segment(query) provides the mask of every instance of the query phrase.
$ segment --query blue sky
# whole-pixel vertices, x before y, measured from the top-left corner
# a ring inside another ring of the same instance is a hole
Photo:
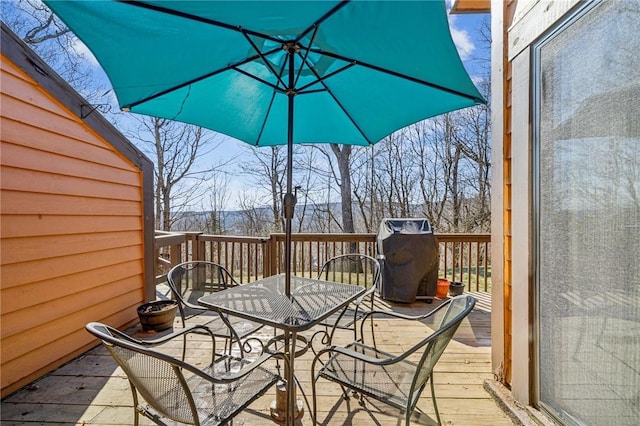
[[[489,14],[458,14],[454,15],[449,15],[449,20],[451,33],[459,54],[472,78],[478,78],[477,74],[481,72],[480,66],[480,62],[487,61],[487,66],[490,62],[490,50],[489,46],[484,46],[480,40],[479,29],[484,19],[489,20]]]

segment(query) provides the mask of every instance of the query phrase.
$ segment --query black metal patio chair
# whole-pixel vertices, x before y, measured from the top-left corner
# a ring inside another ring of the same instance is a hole
[[[410,425],[410,418],[427,383],[430,382],[432,399],[438,424],[441,423],[436,401],[433,379],[433,371],[434,367],[464,318],[470,313],[475,304],[475,299],[469,295],[462,295],[448,300],[431,312],[420,316],[408,316],[392,312],[374,311],[366,315],[385,316],[398,319],[398,327],[404,326],[403,322],[428,321],[438,317],[440,323],[433,332],[402,354],[396,355],[378,350],[374,347],[356,341],[344,347],[330,346],[320,350],[313,361],[311,370],[312,380],[313,420],[317,423],[317,406],[316,383],[321,378],[341,384],[345,400],[351,391],[359,393],[361,398],[367,396],[404,411],[406,425]]]
[[[214,426],[228,423],[234,417],[268,390],[280,377],[269,370],[263,365],[271,356],[266,354],[252,361],[242,358],[228,355],[216,356],[215,351],[215,338],[208,328],[197,324],[152,341],[140,341],[105,324],[93,322],[86,325],[87,330],[102,341],[108,351],[125,373],[129,381],[133,397],[134,425],[139,425],[139,414],[144,415],[160,426],[177,422],[189,424]],[[183,335],[195,332],[209,334],[212,340],[211,363],[204,368],[200,368],[171,356],[165,351],[159,351],[157,347]]]
[[[342,254],[334,257],[326,261],[319,272],[318,279],[341,282],[366,287],[366,292],[343,310],[323,320],[321,324],[331,329],[328,342],[331,342],[336,329],[352,330],[354,334],[354,341],[360,340],[357,335],[357,322],[374,308],[375,291],[379,290],[380,280],[380,265],[377,259],[364,254]],[[371,328],[373,334],[373,318],[371,318]]]
[[[167,275],[167,281],[174,299],[178,301],[181,320],[184,328],[188,320],[195,317],[203,318],[206,322],[202,323],[217,337],[224,339],[225,343],[225,352],[231,353],[233,342],[237,343],[242,354],[243,352],[242,340],[260,329],[263,325],[237,317],[229,317],[224,320],[216,313],[198,304],[197,300],[204,295],[241,285],[232,276],[227,269],[216,263],[205,261],[189,261],[174,266]]]

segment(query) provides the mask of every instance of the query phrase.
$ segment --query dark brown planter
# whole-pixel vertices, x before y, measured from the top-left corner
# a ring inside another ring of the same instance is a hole
[[[160,331],[172,328],[175,318],[178,305],[176,301],[172,300],[163,300],[161,301],[154,301],[146,303],[138,307],[137,311],[143,330],[148,331]]]
[[[449,295],[453,297],[458,296],[463,294],[465,286],[462,282],[451,282],[449,288]]]

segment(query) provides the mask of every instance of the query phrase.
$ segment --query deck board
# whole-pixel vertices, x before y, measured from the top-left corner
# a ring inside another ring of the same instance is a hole
[[[124,425],[133,424],[132,398],[126,378],[102,346],[97,347],[3,400],[0,413],[2,426],[37,425],[47,426],[76,424],[99,425]],[[492,378],[491,361],[490,306],[486,292],[476,295],[480,303],[462,324],[434,370],[434,380],[440,414],[444,425],[498,426],[514,424],[483,388],[484,379]],[[339,386],[321,379],[318,383],[319,419],[321,425],[363,425],[396,426],[404,423],[402,412],[372,400],[368,400],[363,407],[353,398],[347,401],[341,398]],[[410,347],[412,342],[429,332],[428,325],[419,324],[409,327],[397,327],[394,320],[375,320],[377,346],[394,353]],[[274,398],[275,391],[271,390],[236,418],[234,424],[249,426],[259,426],[274,424],[269,416],[269,405]],[[436,425],[435,416],[428,389],[421,397],[411,425]],[[380,301],[377,307],[410,314],[420,314],[434,308],[438,303],[428,304],[422,301],[411,304],[396,304]],[[296,373],[310,400],[310,372],[312,355],[310,351],[301,358],[296,360]],[[190,342],[189,360],[206,359],[209,348],[195,336]],[[307,407],[299,424],[303,426],[312,424]],[[336,337],[336,343],[346,343],[351,336],[346,332]],[[138,327],[131,331],[141,337],[152,338],[151,333],[145,333]],[[142,417],[141,425],[154,424]],[[263,329],[267,337],[272,331]]]

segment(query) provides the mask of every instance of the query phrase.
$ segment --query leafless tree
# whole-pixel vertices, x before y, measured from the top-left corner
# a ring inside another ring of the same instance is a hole
[[[415,156],[409,151],[407,141],[407,129],[403,129],[388,136],[381,143],[381,154],[376,157],[375,171],[383,178],[377,186],[380,194],[384,194],[385,210],[385,214],[391,217],[411,217],[414,198],[415,165]]]
[[[456,131],[452,134],[465,159],[464,165],[465,187],[463,193],[467,195],[466,211],[461,219],[458,230],[465,232],[471,232],[475,231],[488,232],[490,228],[490,199],[491,195],[490,184],[491,159],[490,144],[490,105],[482,105],[456,112]],[[487,89],[488,85],[485,81],[480,84]]]
[[[378,214],[374,206],[380,205],[376,201],[376,193],[374,189],[375,180],[374,163],[374,159],[377,151],[374,145],[367,147],[356,147],[354,151],[354,155],[351,179],[352,181],[353,196],[358,210],[358,216],[362,223],[361,228],[361,232],[376,232],[375,226],[379,223],[382,218],[382,214]],[[358,220],[355,218],[356,226],[356,230],[358,230]]]
[[[281,211],[283,196],[285,192],[286,166],[286,147],[280,146],[273,146],[271,147],[258,148],[248,147],[246,151],[252,159],[242,162],[241,167],[244,174],[251,178],[251,182],[257,190],[261,190],[267,194],[267,199],[260,197],[250,197],[260,205],[270,204],[271,212],[271,226],[269,230],[272,232],[281,232],[284,226],[282,222]],[[240,204],[246,203],[247,197],[243,196]]]
[[[234,229],[242,235],[253,236],[265,236],[274,231],[273,226],[274,222],[269,209],[257,207],[261,204],[259,201],[260,197],[255,191],[243,190],[238,197],[238,201],[240,218],[234,225]]]
[[[218,147],[219,143],[213,134],[199,127],[161,118],[143,116],[137,119],[138,127],[131,133],[130,137],[138,141],[142,150],[155,160],[155,219],[157,228],[166,231],[171,231],[174,220],[180,212],[193,208],[195,200],[199,199],[207,190],[206,181],[212,178],[215,171],[221,172],[227,163],[210,164],[203,167],[197,164],[197,159],[206,155]]]
[[[440,151],[441,140],[438,136],[438,123],[434,120],[425,120],[411,126],[408,130],[409,143],[418,164],[416,185],[419,193],[417,202],[422,205],[422,215],[428,219],[432,225],[439,229],[441,220],[444,214],[448,198],[444,160],[444,156]]]
[[[307,229],[311,232],[319,232],[324,233],[341,232],[342,228],[341,223],[341,212],[336,209],[337,204],[333,199],[337,190],[334,186],[334,182],[325,171],[319,174],[320,190],[315,193],[313,198],[310,199],[313,209],[307,223]]]
[[[316,204],[316,198],[321,192],[321,185],[319,181],[320,174],[317,173],[319,162],[317,150],[312,149],[306,146],[303,146],[298,149],[294,159],[295,181],[298,183],[295,188],[296,201],[295,216],[294,222],[297,227],[297,232],[310,232],[314,225],[312,222],[317,218],[313,214]]]
[[[318,203],[316,207],[320,209],[321,217],[326,220],[325,225],[326,229],[333,229],[333,225],[337,226],[339,232],[351,233],[355,232],[351,178],[352,174],[351,157],[354,147],[350,145],[332,144],[328,145],[313,145],[312,148],[316,150],[322,158],[322,165],[316,168],[316,172],[323,183],[323,193],[325,201]],[[340,220],[337,220],[332,210],[332,194],[336,191],[338,192],[340,201]]]
[[[487,231],[490,219],[490,183],[489,121],[488,107],[475,107],[421,122],[393,134],[373,147],[356,147],[334,144],[311,150],[297,147],[295,157],[295,178],[299,187],[295,221],[299,230],[317,230],[321,232],[375,232],[378,223],[385,216],[425,215],[438,229],[445,231]],[[222,209],[230,197],[220,188],[229,186],[227,178],[214,173],[223,169],[225,164],[201,166],[197,160],[213,148],[212,135],[201,129],[160,119],[145,119],[129,131],[156,163],[156,215],[159,228],[170,230],[173,218],[194,208],[196,198],[205,197],[198,208],[211,212],[201,227],[207,232],[223,233]],[[115,112],[113,95],[109,93],[107,80],[76,38],[39,0],[2,1],[2,19],[46,61],[113,122],[122,120],[122,114]],[[238,201],[249,220],[247,227],[257,234],[282,231],[281,203],[284,191],[286,156],[284,147],[251,149],[252,160],[242,163],[242,170],[253,179]],[[490,26],[487,18],[477,30],[478,39],[485,48],[490,44]],[[487,82],[490,62],[482,55],[471,59],[484,68]],[[269,204],[269,215],[257,206]],[[203,214],[192,214],[193,220],[203,220]],[[483,93],[488,94],[487,83],[481,83]]]
[[[489,209],[490,190],[489,115],[487,107],[482,106],[451,113],[416,123],[387,137],[377,145],[372,174],[375,191],[372,195],[371,211],[378,215],[378,221],[383,217],[406,217],[425,216],[438,230],[453,232],[487,231],[489,227]],[[364,199],[358,195],[359,205],[365,205]]]
[[[205,218],[205,222],[199,229],[208,234],[221,235],[226,234],[226,227],[224,215],[225,211],[225,206],[227,206],[230,198],[229,189],[229,175],[222,173],[215,173],[206,183],[208,189],[203,201],[202,211],[206,213]]]
[[[330,144],[331,150],[335,156],[337,163],[338,173],[332,173],[336,177],[340,192],[342,220],[342,228],[345,233],[355,233],[352,205],[351,166],[350,160],[353,148],[351,145]],[[334,169],[334,164],[330,161],[329,163],[332,169]]]
[[[455,120],[456,116],[452,112],[429,120],[430,132],[421,134],[425,138],[417,141],[419,147],[415,149],[423,154],[421,167],[423,171],[431,171],[422,174],[420,181],[423,208],[427,216],[431,218],[432,222],[439,230],[449,232],[457,231],[459,227],[462,205],[464,198],[462,147],[456,142],[455,135],[457,129]],[[429,151],[419,145],[425,142],[429,148]]]
[[[80,93],[103,113],[111,112],[113,97],[109,92],[108,82],[97,65],[90,60],[90,54],[84,50],[81,43],[63,22],[59,20],[55,14],[39,0],[21,0],[17,1],[0,1],[1,7],[2,21],[6,24],[50,66],[68,82],[76,91]]]

